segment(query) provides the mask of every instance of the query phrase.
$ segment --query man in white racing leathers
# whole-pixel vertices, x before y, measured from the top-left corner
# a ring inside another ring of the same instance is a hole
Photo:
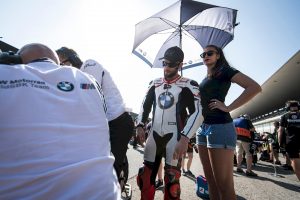
[[[143,141],[145,133],[143,127],[153,107],[152,127],[145,145],[144,158],[144,166],[140,168],[137,178],[137,182],[141,191],[141,199],[154,199],[155,191],[155,180],[162,157],[165,157],[165,173],[164,178],[165,184],[164,199],[180,199],[180,187],[179,180],[181,173],[181,155],[186,151],[189,139],[194,135],[201,122],[201,111],[199,91],[197,82],[180,76],[177,72],[181,69],[184,55],[182,51],[179,47],[174,46],[166,50],[162,61],[164,69],[164,78],[158,78],[151,82],[143,102],[140,113],[138,117],[137,128],[136,130],[139,138]]]

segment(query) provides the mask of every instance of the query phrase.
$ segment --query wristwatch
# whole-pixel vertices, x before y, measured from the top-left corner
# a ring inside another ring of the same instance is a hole
[[[142,122],[141,122],[135,127],[137,128],[138,127],[142,127],[142,128],[146,125]]]

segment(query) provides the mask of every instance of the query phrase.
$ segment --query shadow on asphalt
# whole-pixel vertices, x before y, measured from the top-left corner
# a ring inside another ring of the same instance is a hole
[[[191,180],[191,181],[196,182],[196,178],[194,177],[188,176],[184,176],[186,177]],[[246,200],[244,197],[237,195],[237,200]],[[206,199],[204,198],[198,197],[200,198],[198,199]],[[162,189],[163,191],[163,188]]]
[[[271,164],[260,163],[262,162],[258,163],[252,168],[256,171],[259,171],[269,173],[267,172],[271,173],[275,173],[275,170],[273,165]],[[276,165],[275,166],[277,173],[277,174],[286,175],[291,175],[295,173],[291,170],[286,170],[281,167],[282,166]]]
[[[296,185],[291,184],[280,181],[282,179],[279,177],[278,181],[273,179],[268,179],[270,178],[264,177],[259,176],[254,178],[262,181],[268,181],[273,182],[273,183],[289,190],[297,192],[300,192],[300,187]]]
[[[260,163],[256,163],[256,164],[253,168],[254,171],[259,171],[268,174],[269,176],[273,176],[274,178],[278,178],[278,180],[276,180],[266,177],[261,176],[253,177],[248,177],[251,178],[263,181],[267,181],[272,182],[277,185],[285,188],[292,191],[299,192],[300,192],[300,187],[296,185],[290,184],[282,181],[285,176],[283,175],[293,175],[294,173],[293,171],[284,169],[280,166],[279,165],[275,165],[276,169],[276,177],[275,174],[275,170],[273,165],[274,164],[258,162]],[[245,176],[245,174],[242,174],[234,172],[234,176],[237,176],[235,173],[242,176]]]
[[[189,176],[185,175],[182,175],[186,177],[194,182],[196,182],[196,177]]]
[[[164,193],[164,185],[160,187],[155,190],[160,191]]]
[[[237,195],[236,194],[237,200],[245,200],[247,199],[241,196]]]

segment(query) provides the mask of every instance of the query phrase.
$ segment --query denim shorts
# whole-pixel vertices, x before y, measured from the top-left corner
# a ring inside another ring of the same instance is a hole
[[[196,135],[197,140],[197,144],[200,145],[206,146],[208,148],[222,148],[235,150],[237,137],[234,124],[231,121],[230,123],[220,124],[204,124],[204,122],[198,130]]]

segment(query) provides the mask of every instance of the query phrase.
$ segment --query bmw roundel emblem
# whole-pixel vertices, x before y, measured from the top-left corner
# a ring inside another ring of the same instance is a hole
[[[297,119],[298,116],[294,114],[290,117],[294,120]]]
[[[57,85],[57,88],[63,91],[68,92],[72,91],[74,89],[74,85],[72,83],[65,81],[61,81],[63,82],[59,82]]]
[[[158,103],[160,108],[163,109],[167,109],[171,107],[174,103],[174,97],[172,93],[168,92],[163,92],[165,93],[160,94],[158,98]]]

